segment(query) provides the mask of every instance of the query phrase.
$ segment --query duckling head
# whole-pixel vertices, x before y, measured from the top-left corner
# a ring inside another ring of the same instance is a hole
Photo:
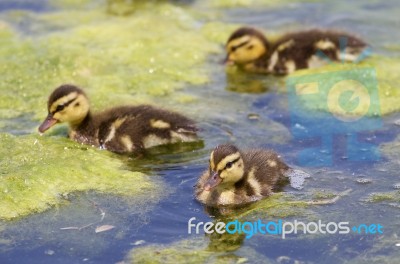
[[[244,164],[241,153],[235,146],[229,144],[217,146],[212,152],[210,157],[209,174],[209,178],[206,183],[204,187],[205,191],[210,191],[211,189],[216,188],[228,189],[237,182],[243,178],[244,172]]]
[[[48,102],[48,115],[39,128],[39,132],[42,133],[49,129],[51,127],[58,123],[68,122],[72,126],[78,126],[85,118],[89,112],[89,102],[85,94],[82,90],[75,86],[66,84],[56,88],[50,96]]]
[[[243,65],[254,61],[258,59],[267,53],[269,48],[269,44],[267,40],[261,32],[253,28],[246,27],[242,27],[233,32],[229,38],[227,42],[225,47],[227,52],[226,63],[231,64]]]

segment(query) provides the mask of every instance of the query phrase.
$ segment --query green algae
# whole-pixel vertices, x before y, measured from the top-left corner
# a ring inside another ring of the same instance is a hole
[[[380,151],[388,158],[394,163],[398,163],[400,159],[400,151],[399,153],[400,145],[400,136],[398,136],[391,142],[389,142],[381,145],[380,147]]]
[[[90,147],[80,145],[69,140],[55,137],[21,136],[17,137],[7,134],[0,134],[0,140],[3,146],[0,150],[1,159],[0,164],[1,169],[0,176],[0,219],[9,220],[36,212],[41,212],[66,201],[62,198],[72,192],[92,190],[99,192],[128,196],[142,195],[149,192],[156,193],[154,199],[162,195],[156,182],[142,173],[129,171],[124,168],[124,164],[111,153],[99,151]]]
[[[392,172],[398,171],[399,166],[400,154],[399,150],[400,144],[400,138],[398,135],[393,141],[380,145],[379,149],[384,156],[390,160],[383,163],[378,166],[378,169],[382,171],[394,171]],[[367,202],[378,203],[384,202],[389,203],[400,204],[400,191],[382,191],[380,192],[375,192],[368,195],[365,199]],[[392,182],[393,185],[397,182]]]
[[[235,30],[240,27],[240,25],[232,24],[228,24],[216,21],[212,21],[202,26],[201,31],[204,36],[211,41],[218,43],[225,44],[231,33]]]
[[[48,0],[50,5],[50,6],[65,9],[87,9],[95,7],[99,7],[102,3],[102,1],[95,0],[97,1],[89,0]]]
[[[346,77],[368,78],[375,78],[374,76],[370,76],[371,70],[376,71],[377,80],[376,78],[377,86],[372,85],[364,87],[369,91],[366,95],[361,95],[360,101],[364,102],[370,94],[373,94],[377,90],[379,98],[370,98],[370,110],[364,115],[371,116],[375,116],[386,115],[400,110],[400,106],[398,102],[400,99],[400,91],[399,87],[400,79],[400,75],[398,75],[398,70],[400,66],[400,58],[389,58],[381,56],[374,56],[359,63],[347,63],[343,64],[339,63],[333,63],[323,67],[316,69],[301,70],[292,75],[293,77],[314,76],[323,73],[327,73],[339,77],[349,75]],[[311,110],[327,111],[327,106],[334,106],[328,110],[333,113],[340,114],[342,105],[334,101],[334,97],[326,99],[324,93],[320,93],[320,96],[302,96],[301,100],[305,107]],[[364,109],[362,106],[351,112],[355,115],[363,114]],[[356,89],[357,83],[346,82],[347,89]],[[355,71],[359,71],[360,75],[356,74]],[[378,108],[378,112],[373,110]],[[323,82],[324,78],[319,81]]]
[[[297,200],[295,196],[290,195],[282,193],[277,193],[267,198],[266,198],[236,212],[234,216],[237,219],[241,221],[245,221],[250,218],[264,217],[266,216],[274,218],[287,218],[293,216],[300,216],[306,213],[305,209],[308,207],[306,200]]]
[[[374,203],[387,201],[392,202],[400,202],[400,192],[398,191],[390,191],[388,192],[384,192],[374,193],[370,194],[367,200]]]
[[[74,83],[86,89],[94,105],[98,108],[117,103],[134,103],[151,102],[156,97],[166,97],[177,89],[183,88],[186,84],[196,85],[208,82],[208,70],[203,66],[208,54],[219,51],[217,44],[201,33],[198,21],[182,8],[165,3],[155,5],[144,5],[138,13],[128,19],[109,15],[102,9],[58,11],[40,14],[25,12],[21,15],[9,13],[3,14],[1,19],[12,25],[0,27],[0,34],[7,37],[0,42],[0,48],[2,80],[0,82],[0,109],[12,109],[21,113],[33,112],[38,119],[45,115],[45,103],[49,94],[54,88],[63,83]],[[13,25],[18,23],[22,15],[29,26],[32,35],[23,34]],[[181,102],[186,102],[177,98]]]
[[[207,238],[195,238],[193,239],[182,240],[168,245],[151,245],[135,248],[131,250],[127,257],[127,261],[130,263],[141,263],[146,264],[167,263],[202,263],[225,264],[254,263],[270,263],[265,257],[256,252],[254,249],[244,246],[234,252],[225,252],[225,247],[217,251],[210,250]]]
[[[398,249],[399,240],[398,234],[396,231],[391,234],[387,234],[376,239],[373,241],[375,242],[369,250],[364,250],[360,252],[359,250],[352,252],[355,256],[354,258],[350,259],[342,257],[342,263],[349,264],[359,264],[363,263],[380,264],[388,264],[397,263],[400,257],[400,253]]]
[[[329,191],[323,190],[317,190],[313,192],[313,199],[316,200],[327,199],[331,199],[335,197],[336,197],[337,194],[334,193]]]
[[[211,6],[222,8],[244,7],[257,7],[261,6],[270,8],[277,7],[281,7],[289,3],[310,2],[315,2],[315,0],[292,1],[290,0],[286,1],[272,0],[214,0],[209,2],[211,3]]]

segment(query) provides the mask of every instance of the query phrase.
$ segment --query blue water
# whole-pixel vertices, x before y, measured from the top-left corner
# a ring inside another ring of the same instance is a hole
[[[284,137],[272,140],[273,134],[290,132],[292,116],[288,106],[288,95],[277,91],[281,85],[281,79],[275,77],[243,76],[238,83],[226,76],[222,66],[216,66],[213,58],[209,63],[214,70],[211,82],[203,87],[189,87],[183,92],[198,96],[198,111],[204,113],[199,121],[204,144],[185,151],[179,149],[172,153],[163,153],[147,157],[141,161],[121,157],[131,169],[147,171],[151,176],[165,181],[170,194],[141,214],[135,205],[121,197],[97,194],[92,192],[74,194],[69,197],[69,205],[58,208],[11,223],[2,236],[13,241],[11,245],[0,246],[0,263],[114,263],[123,260],[130,249],[140,246],[134,243],[143,240],[145,246],[152,243],[165,244],[192,237],[187,232],[187,221],[194,216],[199,221],[214,220],[193,197],[193,188],[199,176],[207,167],[209,153],[217,143],[232,142],[242,147],[259,147],[275,149],[289,165],[300,166],[297,154],[306,148],[320,143],[320,139],[299,140]],[[384,225],[387,236],[398,229],[398,208],[393,209],[385,205],[362,202],[368,193],[393,190],[392,185],[397,182],[397,171],[392,168],[382,169],[387,159],[383,157],[374,161],[349,162],[346,150],[346,135],[334,135],[332,151],[318,153],[321,160],[333,155],[333,163],[327,168],[303,168],[312,175],[306,182],[304,191],[297,191],[288,186],[284,190],[300,197],[307,191],[328,189],[340,192],[350,188],[354,190],[350,196],[344,197],[333,205],[315,206],[311,210],[324,219],[331,221],[343,218],[352,222],[375,221]],[[393,55],[393,51],[384,50],[383,43],[399,43],[399,35],[389,33],[382,25],[391,25],[394,18],[384,15],[397,4],[396,0],[383,3],[373,2],[368,4],[363,1],[354,2],[350,9],[345,0],[329,3],[311,3],[291,4],[285,7],[272,9],[254,8],[236,8],[225,11],[222,20],[239,24],[248,24],[277,31],[289,28],[296,29],[304,26],[342,27],[366,36],[373,36],[370,41],[375,44],[377,52]],[[242,242],[274,261],[281,256],[289,256],[288,264],[296,260],[314,263],[338,263],[357,257],[359,253],[370,251],[381,237],[351,234],[346,236],[334,235],[312,239],[301,235],[285,240],[269,237],[258,236]],[[358,140],[375,146],[394,140],[400,131],[400,126],[393,123],[400,118],[400,114],[393,114],[383,119],[382,127],[378,130],[361,133]],[[93,227],[78,231],[61,231],[59,228],[99,220],[99,211],[91,205],[94,200],[105,212],[107,223],[115,225],[117,229],[101,234],[101,240],[93,234]],[[0,11],[19,8],[41,12],[47,10],[46,2],[28,1],[24,2],[0,1]],[[379,254],[388,255],[399,249],[393,245],[380,249]],[[268,132],[268,125],[271,120],[283,126],[274,132]],[[11,124],[7,132],[18,134],[30,132],[18,130],[18,126]],[[372,179],[372,184],[362,185],[355,180],[361,177]],[[288,219],[313,220],[308,214]],[[257,89],[246,90],[246,84],[255,82]],[[208,105],[218,105],[212,110],[220,113],[207,113]],[[258,114],[259,120],[249,120],[247,114]],[[29,117],[23,117],[16,122],[29,122]],[[368,23],[368,16],[373,16],[376,23]],[[230,104],[219,103],[229,99]],[[151,194],[147,197],[151,204]],[[266,220],[276,220],[266,216]],[[316,127],[322,130],[327,127]]]

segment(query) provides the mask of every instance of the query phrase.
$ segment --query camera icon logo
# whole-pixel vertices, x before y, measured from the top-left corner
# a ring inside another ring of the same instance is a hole
[[[345,122],[353,122],[361,118],[366,115],[370,106],[370,97],[368,91],[363,84],[357,81],[353,80],[343,80],[333,85],[329,91],[327,101],[328,105],[328,109],[336,118]],[[351,96],[346,103],[342,103],[342,98],[347,94],[351,94]]]
[[[382,127],[376,72],[374,68],[360,67],[353,67],[349,70],[331,71],[321,73],[287,77],[286,85],[288,90],[289,106],[291,121],[291,131],[294,138],[301,145],[305,145],[304,149],[298,154],[298,163],[303,166],[315,167],[332,165],[336,159],[345,159],[351,161],[363,161],[367,162],[379,160],[380,157],[377,146],[367,140],[358,138],[360,134],[370,133]]]

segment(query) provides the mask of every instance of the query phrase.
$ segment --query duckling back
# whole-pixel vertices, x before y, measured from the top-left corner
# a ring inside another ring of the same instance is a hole
[[[315,30],[304,31],[288,34],[279,39],[273,44],[268,66],[268,71],[277,74],[288,74],[300,69],[313,68],[319,67],[332,61],[344,61],[353,62],[367,49],[367,44],[362,40],[350,34],[342,32]]]
[[[147,105],[142,105],[138,106],[124,106],[111,109],[98,115],[98,138],[100,147],[111,151],[120,153],[141,151],[145,149],[160,145],[181,142],[189,142],[198,140],[196,132],[197,130],[194,121],[178,113],[157,108]]]
[[[284,185],[288,183],[288,178],[284,175],[290,167],[282,161],[276,152],[269,150],[256,149],[245,152],[244,156],[245,172],[247,172],[247,176],[250,180],[248,181],[253,181],[253,186],[258,186],[261,188],[257,191],[257,195],[265,196],[269,196],[275,191],[279,191]]]

